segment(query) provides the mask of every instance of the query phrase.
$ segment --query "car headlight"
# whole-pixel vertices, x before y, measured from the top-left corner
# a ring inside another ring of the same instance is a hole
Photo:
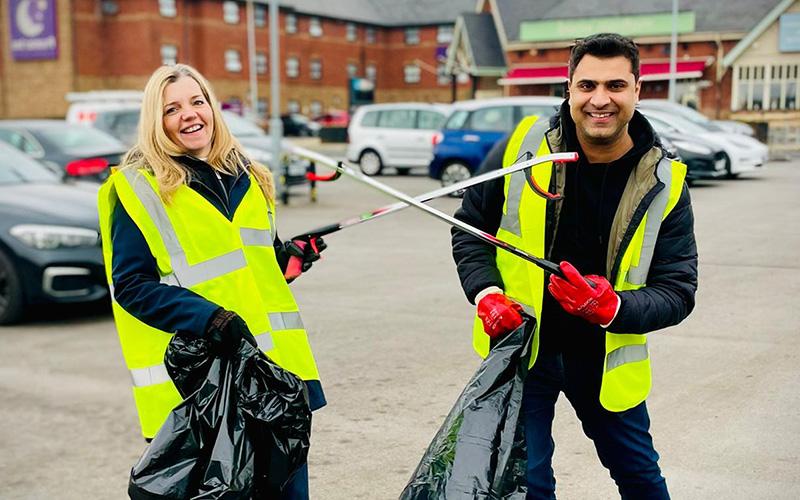
[[[10,234],[28,246],[42,250],[49,250],[61,248],[86,247],[96,246],[99,240],[97,231],[89,229],[76,227],[47,225],[26,224],[14,226],[10,230]]]
[[[712,150],[704,145],[685,141],[675,140],[674,139],[673,143],[677,148],[685,150],[685,151],[697,154],[706,155],[711,154]]]

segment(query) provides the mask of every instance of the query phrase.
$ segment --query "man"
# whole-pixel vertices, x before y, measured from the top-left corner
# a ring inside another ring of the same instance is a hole
[[[564,196],[561,200],[547,200],[532,193],[522,172],[468,189],[456,217],[529,252],[559,262],[564,277],[550,276],[531,264],[454,229],[452,240],[454,257],[467,298],[477,306],[474,348],[485,357],[491,343],[521,324],[523,310],[539,322],[533,340],[531,364],[522,402],[528,454],[527,476],[528,498],[555,498],[555,481],[551,464],[554,447],[551,433],[555,402],[563,390],[581,421],[585,434],[594,442],[599,458],[617,484],[622,498],[669,499],[651,437],[645,401],[651,385],[646,333],[679,323],[693,310],[697,276],[697,259],[690,199],[685,179],[686,166],[665,158],[653,130],[635,108],[640,89],[638,49],[630,39],[614,34],[595,34],[576,43],[569,62],[569,97],[550,124],[531,116],[523,120],[511,136],[491,151],[482,169],[502,168],[528,156],[575,150],[581,155],[577,165],[543,164],[531,169],[535,181]]]

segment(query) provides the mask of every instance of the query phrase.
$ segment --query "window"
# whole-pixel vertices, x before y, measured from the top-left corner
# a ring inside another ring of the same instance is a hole
[[[421,72],[419,67],[416,64],[404,65],[404,79],[405,83],[416,83],[420,82],[421,76]]]
[[[290,78],[295,78],[299,76],[300,68],[300,63],[298,57],[289,57],[286,61],[286,76]]]
[[[163,65],[173,65],[177,64],[177,46],[172,44],[165,44],[161,46],[161,57]]]
[[[378,127],[387,128],[400,128],[413,129],[415,126],[417,110],[410,110],[396,109],[394,110],[385,110],[381,112],[378,121]]]
[[[381,111],[368,111],[364,116],[361,121],[361,126],[369,127],[373,127],[377,126],[378,118]]]
[[[295,14],[287,14],[285,18],[285,29],[286,33],[297,33],[297,18]]]
[[[445,85],[449,84],[451,79],[449,75],[446,70],[446,63],[440,62],[437,66],[437,83],[440,85]]]
[[[355,24],[350,22],[349,21],[346,25],[346,37],[347,41],[356,41],[357,37],[357,28]]]
[[[313,100],[310,105],[310,113],[312,117],[316,117],[322,114],[323,108],[321,101]]]
[[[522,105],[520,108],[522,117],[528,116],[535,115],[541,118],[548,118],[556,114],[558,110],[558,106],[538,105]]]
[[[234,49],[229,49],[225,51],[225,69],[230,72],[240,72],[242,69],[242,65],[239,51]]]
[[[357,76],[358,72],[358,65],[354,63],[348,63],[347,66],[347,73],[349,78],[353,78]]]
[[[446,129],[457,130],[462,128],[466,122],[469,116],[469,112],[464,110],[458,110],[453,113],[448,120],[444,128]]]
[[[258,98],[256,106],[257,106],[256,111],[257,115],[262,117],[266,117],[269,113],[269,109],[268,100],[264,98]]]
[[[405,28],[405,41],[406,45],[414,45],[419,44],[420,40],[420,33],[418,28]]]
[[[800,82],[798,72],[800,65],[794,64],[776,64],[764,66],[739,66],[734,68],[734,76],[732,106],[732,110],[798,110],[797,93]]]
[[[448,44],[452,41],[453,37],[453,32],[454,30],[453,25],[439,25],[437,32],[437,43],[442,44]]]
[[[493,107],[477,110],[472,113],[471,120],[471,124],[470,129],[478,131],[489,131],[510,132],[513,128],[514,124],[513,117],[513,108],[509,106],[502,106],[500,107]]]
[[[314,59],[310,63],[310,78],[314,80],[320,80],[322,77],[322,64],[321,60]]]
[[[309,27],[309,34],[313,37],[321,37],[323,34],[322,24],[320,18],[316,17],[311,17]]]
[[[444,121],[445,117],[443,114],[437,112],[421,110],[418,115],[417,128],[427,130],[439,130]]]
[[[223,4],[223,18],[226,23],[231,24],[239,24],[239,5],[234,1],[225,1]]]
[[[289,113],[299,113],[301,108],[300,102],[296,100],[292,99],[290,99],[287,103],[287,109]]]
[[[365,31],[365,35],[366,43],[369,44],[374,44],[376,41],[376,33],[375,28],[371,27],[366,27]]]
[[[164,17],[174,17],[177,15],[176,0],[159,0],[159,13]]]
[[[264,53],[260,52],[256,54],[256,70],[257,74],[266,74],[268,71],[268,62],[267,55]]]
[[[265,5],[259,4],[254,4],[254,22],[256,27],[265,27],[267,20],[267,9]]]
[[[365,69],[365,74],[366,78],[370,80],[374,83],[376,81],[377,77],[377,69],[375,65],[373,64],[368,64]]]
[[[457,74],[457,82],[460,84],[464,84],[469,82],[470,80],[470,74],[465,72],[462,72]]]

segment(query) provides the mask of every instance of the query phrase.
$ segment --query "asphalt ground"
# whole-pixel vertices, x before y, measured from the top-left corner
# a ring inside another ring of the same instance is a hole
[[[648,401],[654,439],[672,495],[677,499],[800,499],[800,267],[798,263],[800,244],[800,161],[770,163],[765,170],[738,180],[702,183],[692,188],[700,262],[700,285],[695,312],[680,325],[650,335],[655,385]],[[310,463],[312,499],[396,499],[461,389],[479,364],[470,347],[472,310],[461,292],[449,249],[449,230],[444,224],[410,208],[402,212],[328,236],[325,258],[292,285],[309,332],[329,404],[315,414]],[[106,307],[42,307],[27,323],[0,330],[0,499],[125,499],[129,470],[143,451],[130,389],[112,320]],[[561,397],[554,426],[556,452],[554,464],[560,499],[616,498],[616,489],[567,403]],[[320,186],[318,202],[311,202],[306,189],[294,188],[289,206],[278,207],[279,231],[284,237],[391,203],[385,196],[345,178]],[[386,175],[378,178],[412,195],[438,187],[422,173],[409,176]],[[432,204],[450,214],[457,208],[458,199],[441,199]],[[342,154],[342,147],[322,145],[322,151]]]

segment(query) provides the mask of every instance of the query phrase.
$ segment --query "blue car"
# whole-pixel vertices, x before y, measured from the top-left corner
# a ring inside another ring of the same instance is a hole
[[[515,127],[525,116],[537,115],[546,120],[556,114],[564,98],[544,96],[525,96],[466,101],[455,103],[451,114],[443,128],[434,138],[434,156],[429,166],[429,176],[440,181],[444,187],[471,177],[476,171],[493,146],[513,131]]]

